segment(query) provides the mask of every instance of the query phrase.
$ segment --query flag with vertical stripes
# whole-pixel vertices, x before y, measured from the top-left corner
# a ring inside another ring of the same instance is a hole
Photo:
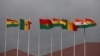
[[[32,24],[31,21],[24,19],[20,19],[20,30],[30,30],[30,25]]]
[[[66,22],[66,23],[63,28],[63,29],[67,29],[73,31],[77,31],[77,26],[75,24],[68,20],[62,19],[62,21]]]

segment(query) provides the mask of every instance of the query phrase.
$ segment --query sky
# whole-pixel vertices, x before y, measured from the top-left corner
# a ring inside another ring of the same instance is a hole
[[[53,42],[53,51],[61,50],[60,49],[61,33],[62,31],[63,48],[67,48],[73,46],[73,41],[74,33],[73,31],[63,30],[61,28],[57,27],[54,28],[49,30],[43,30],[39,29],[39,18],[45,18],[52,19],[54,17],[61,18],[65,18],[63,19],[69,20],[73,22],[76,17],[81,18],[89,17],[93,19],[97,24],[95,27],[91,27],[86,29],[86,38],[85,36],[86,42],[100,42],[100,21],[99,23],[100,19],[100,1],[98,0],[0,0],[0,52],[2,52],[4,51],[5,29],[7,29],[7,46],[7,50],[9,50],[17,48],[18,29],[18,27],[16,27],[6,28],[5,23],[6,18],[9,17],[13,19],[18,20],[21,18],[28,19],[30,16],[30,19],[32,23],[30,31],[30,39],[31,37],[30,44],[30,53],[35,55],[37,56],[38,50],[38,36],[40,36],[40,54],[41,56],[45,54],[50,53],[50,42],[51,34],[52,32]],[[19,33],[20,40],[19,49],[24,51],[27,52],[28,31],[26,31],[20,30]],[[76,45],[83,43],[84,36],[83,33],[83,29],[78,29],[78,31],[76,33]]]

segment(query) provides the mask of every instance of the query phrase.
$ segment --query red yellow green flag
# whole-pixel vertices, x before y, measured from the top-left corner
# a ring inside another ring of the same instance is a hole
[[[6,23],[7,27],[18,27],[19,26],[19,22],[16,20],[12,20],[11,18],[7,18]]]

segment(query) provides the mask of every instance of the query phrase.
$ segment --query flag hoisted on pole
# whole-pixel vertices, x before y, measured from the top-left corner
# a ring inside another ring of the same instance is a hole
[[[79,19],[81,18],[75,18],[75,25],[79,28],[83,28],[84,30],[84,56],[86,56],[86,29],[85,28],[96,26],[96,21],[95,23],[92,19],[91,21],[91,18]]]
[[[6,21],[6,27],[18,27],[19,26],[19,22],[16,20],[12,20],[12,18],[7,18]],[[7,29],[5,27],[5,55],[3,56],[6,56],[6,47],[7,35],[6,37],[7,33]],[[17,56],[18,56],[18,51],[17,52]],[[16,48],[18,49],[18,47]],[[18,41],[19,41],[19,40],[18,39]]]
[[[43,18],[39,18],[40,29],[44,29],[48,30],[52,28],[53,28],[53,26],[51,20]],[[40,32],[38,32],[38,56],[40,56]],[[51,32],[51,48],[50,52],[51,52],[50,56],[52,56],[52,39],[53,41],[52,37],[53,39],[52,34]]]
[[[30,27],[32,23],[31,24],[30,18],[29,16],[29,19],[20,19],[20,30],[23,30],[28,31],[28,54],[27,55],[29,56],[29,53],[30,49],[29,51],[30,47]]]

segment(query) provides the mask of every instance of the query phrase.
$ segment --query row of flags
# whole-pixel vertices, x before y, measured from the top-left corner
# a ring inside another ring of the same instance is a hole
[[[54,27],[62,27],[60,28],[65,29],[73,31],[77,31],[77,28],[86,28],[91,27],[96,25],[96,22],[89,18],[79,19],[81,18],[75,18],[75,22],[74,23],[68,20],[56,18],[51,19],[53,20],[48,19],[40,18],[39,17],[40,29],[52,29]],[[18,21],[19,20],[14,20],[10,18],[7,18],[6,23],[7,27],[16,27],[20,26],[20,30],[30,30],[30,27],[32,23],[30,20],[25,19],[21,19]]]
[[[77,31],[77,28],[86,28],[91,27],[96,25],[96,22],[89,18],[82,19],[78,18],[75,18],[75,22],[73,24],[71,21],[63,19],[53,18],[52,20],[48,19],[46,19],[40,18],[40,29],[50,29],[56,26],[58,26],[59,28],[59,26],[63,28],[61,29],[65,29],[73,31]]]
[[[20,26],[20,30],[30,30],[30,25],[32,24],[31,21],[30,21],[26,19],[20,19],[20,23],[18,20],[14,20],[10,18],[7,18],[6,22],[6,26],[9,27],[16,27]]]

